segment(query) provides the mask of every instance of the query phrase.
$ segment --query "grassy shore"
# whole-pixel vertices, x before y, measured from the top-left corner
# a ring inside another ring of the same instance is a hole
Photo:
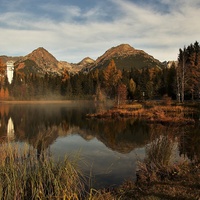
[[[190,107],[186,107],[182,105],[164,105],[159,103],[159,104],[154,102],[150,102],[146,102],[138,103],[126,104],[113,107],[110,109],[106,110],[102,110],[98,112],[94,113],[91,113],[86,116],[89,118],[109,119],[124,118],[139,118],[151,123],[173,124],[194,124],[195,122],[194,120],[188,117],[187,117],[186,113],[190,113],[194,111],[194,109]]]
[[[54,162],[52,158],[47,154],[43,154],[38,157],[34,150],[31,150],[25,147],[21,148],[9,144],[1,145],[0,149],[1,153],[0,158],[0,199],[5,200],[16,199],[49,199],[86,200],[128,200],[132,199],[143,200],[162,200],[169,199],[173,200],[182,199],[195,200],[200,198],[200,164],[196,163],[183,162],[174,164],[170,162],[171,157],[171,153],[173,149],[172,143],[168,137],[161,137],[150,144],[147,148],[147,156],[143,162],[139,163],[136,182],[131,180],[126,182],[117,188],[108,188],[97,190],[87,185],[86,179],[79,169],[77,158],[73,159],[66,157],[64,161],[60,162]]]

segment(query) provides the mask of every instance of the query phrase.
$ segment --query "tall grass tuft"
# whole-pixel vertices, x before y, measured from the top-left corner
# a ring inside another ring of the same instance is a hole
[[[23,148],[23,150],[16,146],[13,147],[11,144],[5,144],[0,147],[1,156],[0,157],[0,199],[6,200],[15,199],[67,199],[72,200],[81,199],[84,189],[84,179],[77,166],[76,165],[77,162],[70,159],[67,156],[64,161],[56,162],[48,155],[44,153],[39,159],[37,153],[29,148]]]
[[[148,147],[147,145],[146,152],[147,159],[146,157],[147,162],[149,162],[154,163],[157,167],[161,167],[168,166],[172,157],[172,153],[174,145],[170,138],[167,136],[161,136],[152,141],[152,142]]]
[[[168,136],[159,136],[161,137],[157,138],[149,144],[146,148],[146,157],[143,163],[139,163],[139,170],[137,173],[137,177],[139,182],[146,182],[148,183],[156,181],[160,181],[161,179],[165,179],[171,172],[171,162],[172,154],[174,146],[172,141],[171,140]]]

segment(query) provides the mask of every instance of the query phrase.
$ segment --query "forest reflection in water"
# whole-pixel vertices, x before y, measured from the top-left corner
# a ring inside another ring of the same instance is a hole
[[[192,126],[165,126],[153,124],[148,124],[143,121],[135,119],[108,120],[86,119],[85,115],[90,112],[94,112],[95,108],[91,102],[85,102],[82,104],[69,103],[51,104],[0,104],[0,141],[3,142],[11,141],[22,144],[26,143],[37,151],[38,157],[43,151],[47,150],[56,158],[62,159],[67,155],[79,154],[82,161],[81,167],[85,174],[93,176],[93,184],[98,187],[103,186],[117,185],[130,178],[134,179],[137,167],[137,161],[145,159],[146,147],[153,141],[154,141],[162,135],[169,137],[176,147],[173,158],[176,160],[186,158],[200,162],[200,149],[199,145],[200,139],[199,128],[199,124]]]

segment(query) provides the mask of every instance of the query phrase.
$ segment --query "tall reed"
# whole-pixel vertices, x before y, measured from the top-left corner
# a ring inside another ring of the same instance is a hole
[[[137,182],[141,182],[139,183],[145,182],[150,183],[155,181],[159,181],[168,177],[169,173],[171,173],[171,166],[172,154],[174,146],[173,142],[171,140],[168,136],[159,136],[161,137],[157,138],[150,143],[146,148],[146,156],[145,161],[138,164],[139,169],[137,172]]]
[[[37,156],[37,153],[29,148],[23,148],[20,150],[19,146],[14,146],[11,144],[5,144],[0,147],[1,156],[0,157],[0,199],[6,200],[15,199],[68,199],[72,200],[76,199],[80,199],[84,191],[84,179],[81,173],[78,169],[76,160],[72,160],[67,157],[63,161],[55,162],[50,156],[45,153],[40,157]]]

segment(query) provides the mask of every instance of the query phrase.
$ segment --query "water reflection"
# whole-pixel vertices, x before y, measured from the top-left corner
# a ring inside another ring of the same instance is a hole
[[[180,155],[184,155],[184,156],[189,158],[192,161],[196,163],[200,163],[200,133],[200,127],[198,126],[196,126],[193,131],[186,131],[181,135],[179,145]]]
[[[13,140],[15,136],[14,133],[14,126],[11,116],[8,121],[7,128],[7,136],[8,140]]]
[[[0,107],[0,141],[7,141],[7,139],[14,139],[15,142],[27,143],[37,151],[39,158],[44,150],[48,150],[54,157],[62,159],[66,154],[72,154],[78,152],[83,156],[86,164],[82,165],[84,172],[94,174],[99,185],[109,185],[121,183],[124,179],[133,178],[135,177],[136,166],[137,160],[145,158],[145,146],[153,140],[161,135],[168,135],[173,143],[180,140],[179,147],[180,153],[185,155],[192,159],[199,159],[198,155],[200,155],[198,145],[193,146],[195,142],[200,140],[200,136],[195,131],[191,133],[193,129],[184,127],[166,127],[158,125],[148,125],[144,122],[137,120],[87,120],[85,117],[86,113],[93,112],[95,108],[91,103],[75,104],[64,103],[62,104],[40,104],[36,105],[32,104],[9,104],[2,104]],[[189,138],[195,138],[194,141]]]

